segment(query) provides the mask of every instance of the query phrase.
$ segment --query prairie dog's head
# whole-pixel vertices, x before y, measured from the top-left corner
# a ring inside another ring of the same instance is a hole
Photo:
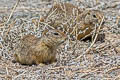
[[[85,23],[89,23],[88,24],[90,23],[95,24],[100,24],[104,16],[102,12],[97,10],[89,10],[87,11],[86,11],[84,15],[85,17]]]
[[[66,34],[59,30],[55,30],[57,29],[53,30],[49,30],[48,33],[47,31],[45,35],[49,41],[57,45],[58,46],[64,42],[65,42],[65,41],[67,38]]]

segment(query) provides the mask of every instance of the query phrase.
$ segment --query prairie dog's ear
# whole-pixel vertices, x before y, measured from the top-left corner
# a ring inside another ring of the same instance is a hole
[[[43,16],[40,16],[40,22],[44,22],[45,20]]]
[[[47,29],[42,32],[42,36],[45,36],[49,30]]]

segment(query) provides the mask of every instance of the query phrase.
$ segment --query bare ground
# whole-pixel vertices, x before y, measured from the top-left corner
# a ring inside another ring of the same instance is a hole
[[[13,49],[19,41],[20,38],[26,34],[30,34],[28,33],[34,34],[39,37],[40,37],[43,30],[43,28],[44,24],[37,24],[40,18],[40,16],[44,16],[46,13],[50,8],[53,2],[52,1],[49,3],[44,1],[44,2],[37,0],[21,0],[17,6],[9,21],[8,19],[12,10],[16,3],[16,0],[0,0],[0,80],[63,80],[87,80],[85,79],[94,80],[120,80],[120,19],[119,21],[120,15],[120,1],[118,0],[72,0],[71,3],[80,7],[80,8],[91,9],[97,9],[103,11],[105,16],[105,25],[104,29],[105,37],[105,42],[101,43],[102,42],[96,42],[88,53],[81,57],[81,58],[77,59],[77,57],[82,55],[90,45],[92,43],[88,41],[87,42],[79,41],[77,43],[74,47],[75,41],[69,42],[67,41],[58,49],[57,62],[55,63],[43,66],[39,65],[28,66],[22,65],[18,63],[12,63],[14,51]]]

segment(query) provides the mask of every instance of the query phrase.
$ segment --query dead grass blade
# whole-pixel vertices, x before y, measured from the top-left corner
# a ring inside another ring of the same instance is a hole
[[[14,6],[12,12],[11,12],[7,21],[6,24],[9,22],[14,12],[20,1],[21,0],[18,0]]]

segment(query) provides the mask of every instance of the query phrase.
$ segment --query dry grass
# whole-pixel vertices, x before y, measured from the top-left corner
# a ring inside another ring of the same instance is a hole
[[[46,2],[48,3],[41,4],[41,3],[36,0],[29,0],[31,1],[26,2],[28,1],[19,2],[19,4],[14,1],[14,3],[12,7],[14,6],[13,10],[12,8],[8,10],[4,9],[5,12],[3,14],[3,9],[0,16],[0,79],[7,80],[16,80],[20,79],[33,80],[39,80],[60,79],[89,79],[93,79],[97,80],[98,79],[115,80],[119,80],[120,78],[120,22],[119,18],[120,14],[118,11],[120,8],[120,4],[119,0],[107,0],[109,1],[101,0],[92,0],[90,3],[89,0],[72,0],[74,5],[75,4],[80,6],[78,7],[82,7],[88,9],[96,9],[101,10],[104,12],[105,18],[105,22],[106,20],[105,26],[103,30],[106,36],[105,38],[105,42],[101,43],[102,42],[98,42],[94,43],[95,39],[94,39],[93,43],[92,43],[88,41],[85,42],[81,41],[69,41],[64,43],[58,51],[58,53],[57,57],[58,61],[55,63],[49,65],[41,66],[42,65],[35,66],[37,65],[29,66],[21,65],[18,63],[12,63],[14,51],[16,44],[18,44],[21,37],[27,34],[34,34],[39,37],[41,37],[43,30],[48,27],[52,28],[51,26],[45,23],[39,22],[40,20],[40,16],[45,14],[51,4],[51,3]],[[41,5],[37,7],[40,3]],[[112,5],[108,4],[112,3]],[[32,5],[31,9],[30,5]],[[99,28],[101,27],[100,25]],[[84,54],[85,56],[82,55]]]

